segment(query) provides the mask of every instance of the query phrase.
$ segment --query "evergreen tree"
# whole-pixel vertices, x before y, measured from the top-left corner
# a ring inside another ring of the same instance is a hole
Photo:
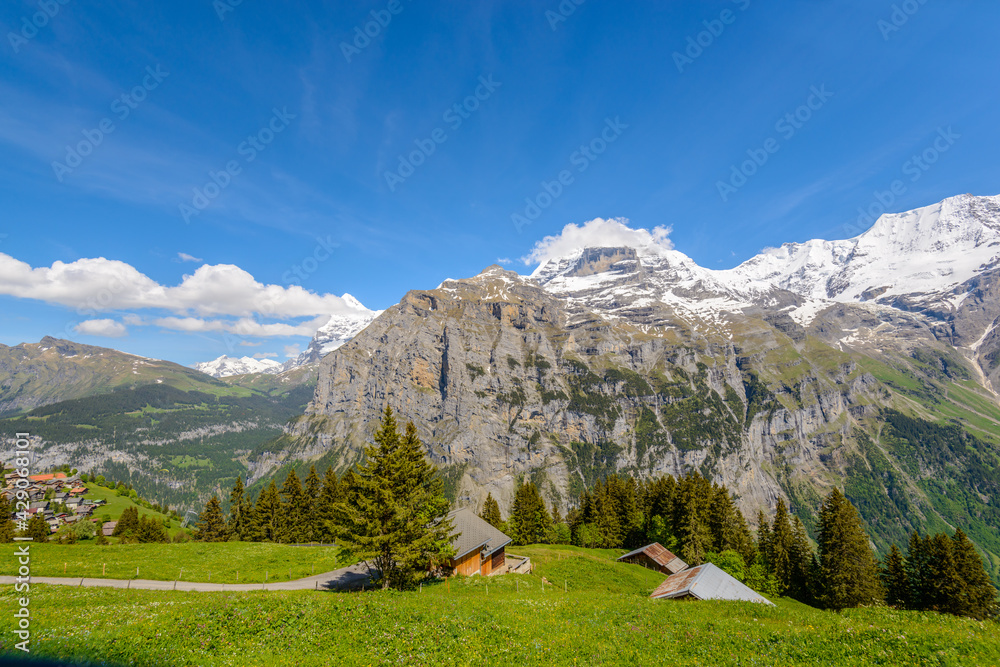
[[[771,552],[771,532],[769,524],[763,510],[758,510],[757,519],[757,542],[756,542],[758,557],[758,561],[762,563],[768,571],[771,571],[770,566],[769,556]]]
[[[499,506],[497,502],[489,492],[479,517],[488,523],[499,530],[503,530],[503,520],[501,515]]]
[[[138,509],[135,505],[125,509],[120,516],[113,530],[112,535],[127,538],[134,538],[139,528],[139,518]]]
[[[883,562],[881,573],[881,579],[886,595],[886,604],[898,608],[905,608],[909,603],[910,598],[909,583],[906,570],[906,562],[897,546],[893,543]]]
[[[713,540],[710,528],[698,510],[696,497],[692,496],[689,500],[686,514],[687,520],[681,530],[680,545],[681,557],[690,565],[695,566],[703,563],[707,554],[713,550]]]
[[[322,487],[322,483],[314,465],[312,465],[304,483],[305,501],[305,514],[303,536],[308,542],[321,541],[322,528],[319,513],[319,506]]]
[[[227,530],[231,538],[242,539],[246,534],[248,529],[246,512],[248,507],[245,501],[245,490],[243,481],[241,476],[238,476],[230,495],[230,511],[227,526]]]
[[[408,422],[404,436],[400,437],[391,409],[387,408],[380,426],[374,436],[375,446],[366,449],[366,462],[350,477],[351,486],[346,498],[335,505],[335,525],[331,526],[354,555],[370,565],[383,587],[405,588],[414,585],[424,571],[443,564],[452,553],[451,540],[453,527],[447,517],[449,504],[443,493],[443,485],[434,468],[427,461],[414,425]]]
[[[13,521],[10,517],[11,513],[10,505],[5,495],[0,494],[0,543],[8,543],[12,542],[15,535],[15,525]]]
[[[49,525],[40,512],[37,512],[30,517],[23,535],[27,537],[31,537],[33,542],[39,543],[42,542],[48,542],[51,534],[51,530]]]
[[[811,605],[814,601],[813,591],[812,570],[814,555],[804,525],[799,517],[795,516],[793,520],[792,539],[792,547],[790,553],[790,570],[789,595],[799,601]]]
[[[838,609],[873,604],[885,598],[878,575],[878,565],[869,545],[869,539],[862,526],[861,520],[856,510],[838,489],[834,489],[825,499],[820,511],[819,524],[819,592],[818,599],[825,608]]]
[[[953,549],[955,566],[962,584],[957,598],[952,605],[953,613],[971,617],[981,620],[998,616],[997,593],[984,568],[982,561],[973,544],[961,529],[957,529],[953,539]]]
[[[197,539],[200,541],[211,542],[217,542],[226,541],[227,537],[225,518],[221,509],[221,505],[217,496],[213,495],[206,505],[204,510],[199,516],[197,527]]]
[[[293,468],[288,473],[280,490],[281,503],[278,518],[278,532],[277,541],[285,543],[301,543],[306,541],[306,521],[309,509],[309,505],[304,490]]]
[[[959,577],[953,554],[953,546],[951,538],[947,534],[939,533],[930,538],[927,544],[928,554],[927,558],[928,566],[928,594],[924,602],[924,609],[948,613],[955,613],[954,608],[962,587],[962,583]]]
[[[508,529],[515,544],[523,545],[543,542],[550,531],[551,527],[551,519],[544,503],[534,483],[525,482],[517,489],[508,522]]]
[[[334,542],[335,536],[329,527],[335,520],[335,507],[341,499],[341,485],[333,469],[329,466],[325,473],[319,498],[317,502],[318,540],[325,543]]]
[[[905,567],[907,578],[907,589],[909,597],[906,607],[916,610],[927,609],[931,599],[929,567],[929,538],[924,538],[916,531],[910,535],[907,556],[905,560]]]
[[[787,595],[793,586],[793,561],[794,537],[787,508],[783,498],[779,498],[769,540],[769,551],[767,558],[770,570],[778,580],[781,595]]]
[[[140,543],[164,543],[169,541],[167,533],[161,521],[145,514],[140,517],[138,527],[136,533],[136,537]]]
[[[273,479],[269,484],[260,494],[255,502],[253,521],[253,541],[263,541],[278,542],[277,527],[278,518],[281,503],[277,487]]]

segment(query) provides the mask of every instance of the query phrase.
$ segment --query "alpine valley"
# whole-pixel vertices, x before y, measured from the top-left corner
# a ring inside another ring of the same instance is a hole
[[[412,420],[457,503],[478,508],[489,492],[508,510],[518,480],[530,478],[564,512],[583,489],[616,470],[644,476],[700,472],[733,489],[747,517],[784,499],[812,532],[821,497],[838,485],[860,511],[880,552],[915,529],[934,532],[961,526],[985,553],[995,580],[1000,575],[1000,351],[1000,198],[963,195],[915,211],[884,215],[867,231],[854,239],[784,244],[725,272],[704,269],[662,239],[603,247],[580,247],[543,261],[529,277],[492,265],[476,276],[410,292],[383,313],[363,309],[351,321],[331,319],[302,356],[287,365],[223,358],[195,370],[64,341],[0,348],[0,405],[7,414],[2,432],[28,431],[36,436],[41,465],[69,464],[130,480],[146,496],[191,507],[244,473],[254,485],[312,464],[344,471],[359,461],[380,413],[389,405],[401,422]]]

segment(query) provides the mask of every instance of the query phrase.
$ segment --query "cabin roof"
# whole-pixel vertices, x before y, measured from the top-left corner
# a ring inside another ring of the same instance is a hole
[[[649,596],[656,599],[685,597],[689,595],[700,600],[727,600],[757,602],[772,605],[772,603],[712,563],[708,563],[671,575]]]
[[[682,560],[667,549],[658,543],[655,542],[630,552],[618,558],[619,561],[626,560],[642,553],[662,567],[668,568],[673,574],[687,568],[687,564]]]
[[[481,518],[468,508],[463,508],[449,513],[448,518],[452,523],[455,531],[452,537],[452,544],[457,552],[454,558],[458,559],[478,549],[485,549],[486,553],[491,554],[511,542],[511,538]]]

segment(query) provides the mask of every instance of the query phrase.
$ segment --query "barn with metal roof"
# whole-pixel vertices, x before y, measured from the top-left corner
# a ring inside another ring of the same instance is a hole
[[[618,561],[640,565],[667,574],[674,574],[687,568],[687,564],[664,547],[655,542],[618,557]]]
[[[689,597],[701,600],[722,600],[745,601],[768,604],[774,606],[771,602],[742,583],[712,563],[707,563],[670,576],[649,596],[654,599],[672,599]]]

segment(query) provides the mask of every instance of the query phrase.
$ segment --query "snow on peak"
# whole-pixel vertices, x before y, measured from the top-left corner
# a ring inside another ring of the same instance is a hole
[[[276,374],[283,370],[283,364],[270,359],[257,359],[246,356],[239,358],[233,358],[223,355],[213,361],[196,363],[192,367],[197,370],[217,378],[252,373],[259,373]]]

